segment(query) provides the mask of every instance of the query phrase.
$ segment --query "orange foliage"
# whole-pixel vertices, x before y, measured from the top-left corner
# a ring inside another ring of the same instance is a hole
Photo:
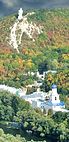
[[[0,74],[5,74],[5,69],[2,67],[0,67]]]
[[[5,53],[9,54],[12,53],[12,49],[8,47],[8,46],[1,43],[0,44],[0,53],[4,53],[7,54]]]

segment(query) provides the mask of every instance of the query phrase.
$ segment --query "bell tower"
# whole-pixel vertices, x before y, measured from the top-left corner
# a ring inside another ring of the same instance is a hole
[[[60,103],[59,94],[57,92],[57,87],[54,83],[52,86],[52,87],[51,100],[52,103],[55,104]]]

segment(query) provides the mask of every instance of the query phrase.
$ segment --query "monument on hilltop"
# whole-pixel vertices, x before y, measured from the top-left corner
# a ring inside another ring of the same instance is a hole
[[[19,20],[23,19],[23,11],[21,7],[18,11],[18,20]]]

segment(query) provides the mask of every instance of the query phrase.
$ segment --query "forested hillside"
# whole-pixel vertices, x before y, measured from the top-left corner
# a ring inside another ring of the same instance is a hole
[[[55,74],[56,81],[55,79],[53,80],[53,76],[49,76],[48,80],[47,78],[46,80],[49,86],[49,83],[51,86],[52,82],[58,83],[57,84],[61,93],[69,94],[68,93],[68,76],[69,52],[69,9],[55,9],[51,10],[35,10],[33,15],[26,16],[29,23],[35,23],[38,27],[41,26],[42,28],[42,34],[41,32],[38,36],[36,32],[34,32],[33,38],[34,36],[34,41],[28,37],[25,33],[23,34],[21,40],[21,45],[17,48],[19,49],[19,53],[15,50],[9,45],[9,38],[11,30],[11,28],[10,28],[15,22],[17,18],[17,13],[13,15],[6,17],[5,18],[0,20],[0,83],[3,83],[18,87],[24,86],[29,83],[33,82],[35,79],[35,77],[30,77],[32,76],[25,75],[28,71],[32,71],[36,72],[38,70],[37,69],[41,72],[49,70],[56,70],[57,72],[56,76]],[[17,31],[16,35],[18,39],[18,33],[21,31]],[[26,11],[22,14],[25,15],[27,14],[27,11]],[[47,91],[46,87],[45,90]]]

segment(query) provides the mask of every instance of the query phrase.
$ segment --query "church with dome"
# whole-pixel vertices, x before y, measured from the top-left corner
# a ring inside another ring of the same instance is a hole
[[[60,101],[60,97],[58,96],[60,96],[57,91],[57,87],[54,83],[52,86],[51,92],[50,90],[49,93],[44,92],[40,91],[34,92],[32,94],[28,95],[22,96],[22,98],[29,102],[33,108],[40,108],[43,112],[45,110],[47,114],[49,110],[52,110],[53,112],[54,113],[58,111],[67,112],[69,112],[69,110],[65,109],[65,103],[62,101]]]

